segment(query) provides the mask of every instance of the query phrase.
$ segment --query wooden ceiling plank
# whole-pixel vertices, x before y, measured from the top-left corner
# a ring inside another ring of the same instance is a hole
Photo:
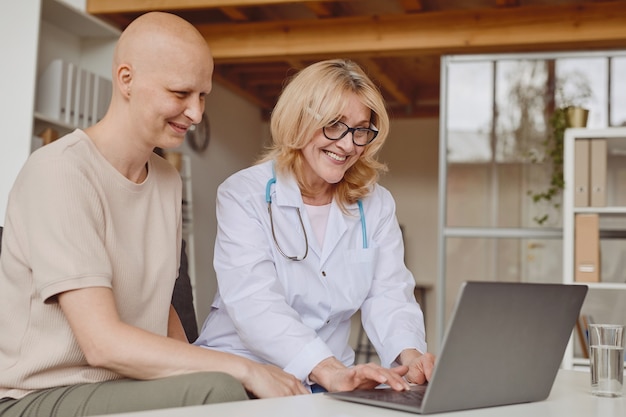
[[[361,59],[360,61],[365,65],[371,77],[377,81],[380,85],[386,91],[401,104],[407,105],[411,104],[411,100],[405,93],[401,91],[396,82],[372,59]]]
[[[88,13],[95,14],[132,13],[154,10],[168,11],[177,10],[202,9],[220,8],[227,7],[254,7],[293,3],[304,3],[315,2],[319,4],[320,0],[87,0],[86,9]]]
[[[499,7],[515,7],[520,6],[520,0],[496,0],[496,6]]]
[[[329,2],[313,1],[307,3],[306,6],[309,9],[319,18],[328,18],[333,16],[333,12],[330,6]]]
[[[234,7],[221,7],[220,10],[233,21],[242,22],[248,21],[249,20],[248,16],[239,9],[240,8]]]
[[[431,54],[470,53],[503,51],[536,50],[540,48],[556,48],[573,45],[579,49],[584,45],[605,47],[609,45],[622,48],[626,39],[626,9],[621,2],[594,3],[579,5],[533,6],[518,8],[485,9],[480,11],[454,11],[374,17],[356,17],[299,21],[255,23],[231,25],[225,24],[210,24],[197,26],[211,47],[216,61],[258,60],[317,55],[378,54],[405,52]]]
[[[412,13],[423,12],[424,10],[424,5],[422,0],[400,0],[400,4],[403,10],[408,13]]]

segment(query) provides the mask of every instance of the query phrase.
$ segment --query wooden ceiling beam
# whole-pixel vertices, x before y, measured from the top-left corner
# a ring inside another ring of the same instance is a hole
[[[105,15],[106,14],[147,12],[153,10],[169,11],[178,10],[209,9],[213,8],[234,7],[245,7],[266,6],[293,3],[323,2],[325,0],[87,0],[86,9],[88,13]]]
[[[440,54],[530,51],[567,48],[602,47],[623,47],[626,42],[626,9],[620,1],[551,6],[532,6],[512,8],[484,9],[477,11],[462,10],[404,15],[355,17],[276,22],[237,24],[209,24],[197,26],[211,47],[216,61],[261,61],[303,56],[342,56],[358,54],[378,55],[406,53]]]
[[[213,80],[243,98],[259,107],[263,109],[271,109],[274,105],[274,103],[266,101],[261,98],[255,93],[250,91],[241,85],[232,81],[227,77],[221,75],[219,71],[216,70],[213,74]]]

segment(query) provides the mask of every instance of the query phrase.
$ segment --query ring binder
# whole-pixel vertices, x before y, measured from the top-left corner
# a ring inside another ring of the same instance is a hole
[[[101,120],[108,107],[112,90],[112,84],[110,80],[81,68],[73,63],[64,61],[60,59],[54,59],[40,76],[35,106],[36,111],[54,120],[77,127],[85,128]]]

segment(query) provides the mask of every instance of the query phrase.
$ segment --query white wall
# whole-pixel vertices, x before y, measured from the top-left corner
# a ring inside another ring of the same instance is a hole
[[[412,271],[418,285],[427,287],[425,317],[426,321],[427,339],[430,349],[436,347],[435,288],[437,277],[437,244],[438,198],[438,118],[429,119],[398,119],[391,122],[390,135],[381,152],[380,159],[388,165],[389,172],[381,178],[381,184],[388,188],[395,198],[399,223],[404,227],[405,257],[408,268]]]
[[[261,150],[264,136],[262,122],[259,109],[230,92],[218,84],[214,83],[212,92],[208,96],[206,112],[209,116],[211,137],[208,149],[200,154],[196,153],[185,144],[179,149],[191,158],[192,174],[195,259],[196,291],[196,303],[199,326],[203,323],[210,310],[210,305],[216,290],[216,279],[212,264],[214,244],[216,232],[215,207],[215,198],[218,185],[231,174],[252,164]]]
[[[0,141],[0,226],[4,223],[8,195],[14,181],[21,167],[30,153],[32,132],[32,114],[34,103],[34,98],[40,6],[39,1],[18,1],[11,3],[10,9],[5,6],[0,14],[0,51],[2,51],[4,60],[0,73],[0,125],[3,129]]]

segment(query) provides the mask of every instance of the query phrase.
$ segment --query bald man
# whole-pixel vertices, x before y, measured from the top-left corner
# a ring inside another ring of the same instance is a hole
[[[273,366],[261,365],[238,356],[188,345],[180,321],[170,303],[179,265],[181,238],[181,179],[176,170],[152,151],[157,147],[168,149],[181,144],[189,127],[201,121],[206,95],[210,92],[213,63],[207,43],[193,26],[175,15],[154,12],[138,17],[121,35],[114,54],[112,100],[105,117],[93,127],[75,131],[33,153],[20,172],[9,197],[0,260],[0,416],[76,416],[115,413],[248,399],[248,392],[259,398],[307,393],[298,379]]]

